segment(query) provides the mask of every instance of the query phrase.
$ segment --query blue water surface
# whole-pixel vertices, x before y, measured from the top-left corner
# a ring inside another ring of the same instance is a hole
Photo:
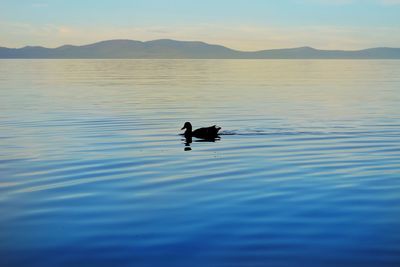
[[[302,60],[0,60],[0,267],[136,266],[270,266],[274,267],[355,266],[400,267],[400,61]],[[195,139],[189,144],[179,133],[184,121],[191,121],[195,127],[217,124],[223,127],[219,141],[205,143]]]

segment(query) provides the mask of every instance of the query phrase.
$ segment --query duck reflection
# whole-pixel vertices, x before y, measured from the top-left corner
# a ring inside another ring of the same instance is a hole
[[[190,145],[192,142],[192,137],[190,136],[185,136],[185,138],[183,140],[186,142],[184,143],[185,145],[184,151],[188,151],[192,150]]]
[[[191,151],[192,149],[191,144],[193,143],[193,139],[192,136],[186,136],[184,134],[182,140],[185,146],[184,149],[184,151]],[[214,142],[219,141],[221,140],[220,136],[217,135],[217,136],[210,138],[205,138],[195,139],[194,143],[203,142]]]

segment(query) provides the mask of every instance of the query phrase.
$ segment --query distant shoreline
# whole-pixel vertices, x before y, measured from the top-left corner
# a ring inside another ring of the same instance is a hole
[[[233,50],[224,46],[205,43],[197,41],[181,41],[166,39],[145,42],[132,40],[109,40],[81,46],[65,45],[55,48],[47,48],[39,46],[28,46],[20,48],[12,48],[0,47],[0,59],[161,59],[267,59],[271,60],[276,59],[300,60],[317,59],[347,60],[346,59],[380,60],[384,59],[393,60],[400,59],[400,48],[395,48],[381,47],[358,50],[344,51],[346,50],[321,50],[310,47],[305,47],[263,50],[250,52],[246,51]]]

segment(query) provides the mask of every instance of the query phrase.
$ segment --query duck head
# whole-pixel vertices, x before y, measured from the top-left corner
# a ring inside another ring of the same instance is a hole
[[[186,129],[186,133],[191,133],[192,131],[192,126],[190,122],[185,122],[184,126],[180,129],[182,130]]]

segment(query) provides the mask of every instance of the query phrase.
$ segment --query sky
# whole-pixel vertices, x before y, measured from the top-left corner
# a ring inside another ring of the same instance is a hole
[[[0,0],[0,46],[9,47],[22,47],[28,45],[38,45],[48,47],[56,47],[66,44],[81,45],[109,39],[128,39],[144,41],[159,39],[195,40],[224,45],[234,49],[250,51],[265,49],[307,46],[323,49],[340,49],[353,50],[374,47],[400,47],[400,0],[221,0],[17,0]]]

